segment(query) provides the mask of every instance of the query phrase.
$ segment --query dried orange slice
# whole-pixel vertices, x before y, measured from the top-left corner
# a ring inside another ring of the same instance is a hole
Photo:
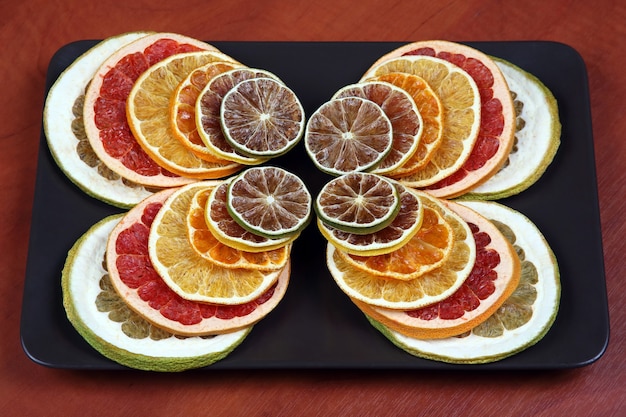
[[[315,201],[315,208],[319,219],[334,228],[350,233],[361,234],[373,233],[387,227],[395,218],[400,208],[400,200],[398,191],[392,182],[379,175],[359,172],[355,172],[340,176],[326,183],[321,190]]]
[[[390,120],[376,103],[366,99],[355,97],[333,99],[321,105],[310,117],[305,130],[305,147],[309,156],[317,167],[324,172],[334,175],[339,175],[354,171],[363,171],[373,168],[384,159],[391,150],[393,142],[392,126]]]
[[[193,197],[187,217],[187,228],[191,244],[194,250],[204,258],[222,267],[230,268],[256,269],[265,271],[278,270],[284,268],[288,262],[291,249],[291,242],[276,249],[259,252],[248,252],[235,249],[220,242],[209,229],[206,220],[206,210],[208,198],[213,189],[209,188],[198,191]]]
[[[287,152],[297,144],[301,137],[304,129],[304,110],[296,94],[281,82],[268,78],[256,78],[242,81],[226,93],[222,100],[220,110],[220,120],[225,138],[233,147],[242,153],[253,157],[266,158],[276,157]]]
[[[317,224],[321,233],[332,245],[345,252],[362,256],[368,256],[379,255],[392,252],[398,249],[408,242],[419,230],[423,221],[423,205],[418,195],[400,184],[396,184],[399,193],[400,203],[400,209],[391,223],[386,227],[376,232],[367,234],[358,234],[346,232],[332,227],[318,219]]]
[[[199,135],[196,123],[196,102],[201,92],[210,80],[216,76],[232,69],[243,67],[242,64],[231,62],[213,62],[192,71],[178,86],[174,92],[170,104],[170,123],[173,134],[180,140],[182,144],[188,148],[199,157],[211,162],[220,162],[224,160],[217,157],[204,143]]]
[[[450,209],[445,209],[443,204],[431,206],[438,209],[453,230],[454,236],[454,242],[451,252],[442,266],[411,280],[390,279],[366,272],[345,261],[332,244],[327,244],[327,263],[330,273],[340,289],[352,299],[360,301],[366,305],[395,310],[402,310],[415,309],[436,303],[445,299],[455,292],[466,280],[473,268],[476,257],[476,245],[471,229],[465,221]]]
[[[248,168],[229,183],[227,193],[227,208],[232,217],[245,229],[252,233],[272,239],[281,239],[297,235],[308,223],[311,214],[312,198],[304,182],[296,175],[281,168],[269,166]]]
[[[186,217],[193,197],[198,190],[217,186],[216,181],[200,181],[177,189],[166,201],[155,217],[149,233],[148,250],[150,260],[154,268],[169,287],[184,299],[199,302],[230,305],[247,303],[259,297],[277,281],[280,272],[225,268],[221,267],[197,254],[191,246],[188,238]]]
[[[454,242],[454,234],[451,227],[440,212],[446,209],[440,207],[440,202],[422,192],[421,200],[424,205],[424,219],[417,234],[400,248],[390,253],[376,256],[361,256],[338,251],[339,255],[348,263],[363,271],[376,276],[407,281],[418,278],[425,273],[441,267],[451,253]]]
[[[380,81],[366,81],[360,83],[346,86],[339,90],[332,98],[359,97],[373,101],[380,106],[391,122],[393,131],[393,138],[391,151],[387,155],[371,172],[382,175],[387,174],[401,166],[414,155],[418,148],[424,127],[421,115],[412,96],[403,89],[396,87],[392,84]]]
[[[145,151],[159,164],[170,171],[186,177],[204,179],[210,179],[224,177],[240,170],[240,165],[229,162],[216,163],[207,161],[198,157],[178,140],[172,131],[169,120],[170,116],[170,100],[179,84],[195,69],[210,62],[233,61],[229,56],[215,51],[199,51],[174,55],[152,66],[137,79],[128,97],[126,108],[129,125],[136,139]]]

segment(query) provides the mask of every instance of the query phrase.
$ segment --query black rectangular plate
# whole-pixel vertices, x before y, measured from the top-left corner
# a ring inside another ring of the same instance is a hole
[[[205,369],[401,369],[406,370],[495,369],[562,369],[587,365],[601,357],[608,343],[609,326],[587,75],[584,62],[576,51],[564,44],[540,41],[478,42],[469,44],[487,53],[510,61],[540,78],[557,98],[563,128],[561,146],[554,161],[540,181],[519,195],[500,202],[519,210],[535,222],[553,248],[559,262],[562,284],[562,300],[556,321],[547,335],[535,346],[502,361],[483,365],[452,365],[413,357],[395,347],[371,326],[357,309],[337,287],[326,269],[324,242],[315,227],[309,227],[297,241],[293,253],[293,273],[287,295],[275,311],[258,323],[245,341],[229,357]],[[52,159],[42,131],[41,137],[23,301],[21,336],[24,351],[34,361],[48,367],[76,369],[125,369],[94,351],[75,331],[65,316],[60,285],[61,272],[68,249],[90,226],[106,216],[121,211],[85,195],[65,177]],[[249,66],[272,71],[297,93],[309,115],[343,86],[356,82],[377,58],[402,44],[395,42],[213,42],[218,48]],[[314,195],[329,178],[319,172],[305,154],[301,145],[274,162],[301,176]],[[65,68],[97,41],[86,40],[69,44],[60,49],[50,62],[47,81],[48,89]]]

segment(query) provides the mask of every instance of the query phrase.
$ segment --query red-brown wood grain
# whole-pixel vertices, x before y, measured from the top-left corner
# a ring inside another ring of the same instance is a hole
[[[626,93],[626,55],[623,50],[626,33],[626,3],[616,0],[588,2],[565,0],[538,0],[513,2],[478,0],[437,2],[433,1],[323,0],[312,2],[189,0],[185,2],[123,1],[104,0],[94,3],[71,0],[3,0],[0,4],[0,180],[2,187],[0,214],[0,406],[1,415],[66,415],[244,415],[248,416],[311,415],[382,415],[617,416],[626,409],[626,313],[626,293],[621,282],[626,275],[625,202],[626,118],[622,115]],[[48,62],[59,47],[76,40],[101,38],[133,30],[173,31],[205,40],[256,40],[409,41],[434,38],[471,41],[519,40],[552,40],[573,46],[586,61],[589,79],[612,339],[604,356],[592,365],[570,371],[481,373],[471,372],[284,372],[189,372],[181,374],[151,374],[135,372],[100,372],[47,369],[28,360],[20,345],[19,326],[46,73]]]

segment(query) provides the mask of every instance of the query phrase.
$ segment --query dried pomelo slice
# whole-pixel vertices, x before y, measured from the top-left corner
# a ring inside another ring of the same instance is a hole
[[[474,266],[476,255],[476,246],[473,235],[468,224],[453,211],[445,208],[444,204],[433,204],[429,207],[439,210],[454,232],[454,242],[451,252],[442,266],[409,281],[382,277],[366,272],[345,261],[330,243],[327,247],[327,263],[330,273],[340,289],[352,299],[362,302],[371,307],[375,306],[387,309],[400,310],[415,309],[430,305],[444,300],[457,291],[469,276]]]
[[[302,136],[304,128],[304,110],[296,94],[281,82],[268,78],[255,78],[240,82],[227,92],[222,100],[220,108],[220,119],[225,138],[234,148],[244,154],[260,158],[269,158],[278,156],[287,152],[296,145]]]
[[[372,322],[376,327],[397,346],[418,357],[451,363],[475,364],[498,361],[524,350],[540,341],[553,324],[559,309],[561,290],[559,268],[554,254],[541,232],[526,216],[512,209],[492,202],[467,201],[460,203],[480,213],[494,223],[514,246],[522,264],[520,281],[514,292],[489,318],[469,331],[459,336],[433,340],[422,340],[405,336],[386,327],[380,323]]]
[[[69,321],[81,336],[96,350],[109,359],[127,367],[143,370],[166,372],[175,372],[208,366],[224,358],[238,346],[250,332],[250,327],[237,331],[220,335],[204,337],[181,337],[165,331],[149,323],[127,306],[111,285],[104,261],[108,237],[123,215],[119,214],[107,217],[92,226],[70,249],[63,269],[61,282],[64,307]]]
[[[110,204],[124,208],[131,207],[153,193],[144,187],[130,182],[107,168],[95,154],[86,135],[83,119],[83,106],[86,87],[102,63],[117,50],[128,44],[149,34],[148,32],[131,32],[105,39],[88,50],[63,71],[48,92],[43,113],[43,127],[49,149],[56,163],[69,179],[88,195]]]
[[[223,244],[232,248],[246,252],[263,252],[278,249],[292,242],[299,235],[295,235],[280,239],[272,239],[252,233],[245,229],[231,216],[227,207],[227,198],[228,184],[229,180],[226,181],[214,188],[208,198],[205,210],[205,218],[207,227],[214,237]]]
[[[305,148],[310,158],[320,170],[333,175],[339,175],[354,171],[365,171],[373,168],[382,161],[391,150],[393,142],[393,135],[391,122],[379,105],[369,100],[356,97],[349,97],[338,99],[333,99],[321,105],[310,117],[307,123],[305,133]]]
[[[186,219],[192,198],[198,190],[217,186],[217,181],[202,181],[179,188],[169,197],[156,215],[150,230],[148,245],[150,259],[154,268],[168,286],[184,299],[201,302],[230,305],[247,303],[259,297],[275,283],[280,273],[279,271],[265,271],[226,268],[221,267],[205,259],[196,253],[189,242],[186,224]]]
[[[200,158],[180,142],[173,132],[169,121],[170,109],[170,101],[177,87],[194,69],[212,62],[233,61],[230,57],[222,53],[214,51],[198,51],[173,55],[153,65],[138,78],[129,94],[126,106],[127,118],[132,132],[138,142],[146,152],[160,165],[172,172],[185,177],[204,179],[211,179],[224,177],[240,170],[241,166],[230,161],[211,162]]]
[[[463,198],[492,200],[506,198],[524,191],[536,182],[543,174],[552,161],[560,145],[561,125],[558,112],[558,104],[553,94],[538,78],[509,62],[497,58],[493,58],[504,75],[513,97],[516,116],[516,128],[514,144],[503,167],[484,183],[470,190]]]
[[[221,106],[224,96],[239,83],[246,80],[258,78],[270,78],[276,81],[281,81],[276,75],[266,70],[253,68],[240,68],[228,71],[213,78],[200,93],[196,102],[196,124],[200,137],[206,146],[218,157],[247,165],[257,165],[264,162],[269,158],[255,157],[243,154],[237,150],[227,141],[222,128],[221,117]]]
[[[365,98],[378,104],[388,117],[392,125],[393,138],[391,151],[387,155],[371,172],[382,175],[387,174],[401,166],[414,155],[418,148],[424,127],[421,115],[412,96],[408,92],[389,83],[378,81],[365,81],[360,83],[346,86],[338,91],[332,98],[357,97]]]
[[[475,81],[465,70],[443,59],[427,56],[411,56],[392,58],[372,67],[363,78],[366,79],[386,74],[399,72],[413,74],[423,78],[438,96],[443,107],[443,122],[442,141],[426,165],[408,176],[399,179],[411,187],[420,188],[430,186],[448,177],[460,169],[469,157],[476,142],[481,124],[481,97]],[[439,198],[448,196],[434,192]]]
[[[191,179],[178,176],[157,164],[143,149],[132,134],[126,116],[126,102],[130,92],[140,75],[154,64],[174,54],[204,50],[217,51],[212,45],[182,35],[167,33],[153,33],[123,46],[109,56],[97,70],[86,91],[83,115],[86,135],[93,150],[97,156],[106,166],[119,175],[135,183],[153,187],[166,187],[177,186],[191,182]]]
[[[235,221],[239,223],[243,228],[255,234],[273,239],[281,239],[297,235],[308,223],[311,214],[312,198],[304,182],[296,175],[281,168],[269,166],[249,168],[229,182],[226,199],[228,211]]]
[[[419,230],[423,221],[423,205],[418,195],[400,184],[396,184],[399,193],[400,207],[398,212],[392,222],[386,227],[376,232],[367,234],[359,234],[351,233],[332,227],[318,219],[317,224],[321,233],[332,245],[345,252],[362,256],[368,256],[379,255],[392,252],[398,249],[408,242]]]
[[[202,91],[211,79],[227,71],[237,68],[243,67],[243,64],[231,62],[212,62],[194,70],[180,83],[174,92],[170,102],[170,125],[173,133],[181,142],[185,146],[202,159],[212,162],[219,162],[223,160],[216,156],[205,144],[199,134],[196,123],[196,102]]]
[[[206,209],[209,196],[213,189],[199,190],[193,197],[187,217],[187,228],[189,235],[189,239],[194,250],[203,257],[220,266],[228,268],[256,269],[266,271],[283,269],[288,262],[292,244],[288,243],[272,250],[257,252],[250,252],[238,250],[219,241],[209,229],[206,220]]]
[[[480,131],[472,153],[461,169],[451,176],[430,187],[429,190],[436,195],[450,198],[458,196],[485,181],[498,171],[505,161],[513,145],[515,126],[515,116],[512,100],[506,80],[499,68],[491,58],[477,49],[455,42],[435,40],[415,42],[401,47],[380,58],[374,66],[388,59],[401,56],[405,57],[417,55],[428,56],[435,56],[453,63],[464,69],[475,81],[481,94],[481,122]]]
[[[418,233],[400,248],[390,253],[376,256],[361,256],[338,251],[339,255],[347,262],[359,269],[370,274],[382,277],[403,280],[407,281],[418,278],[425,273],[441,267],[451,253],[454,243],[454,233],[451,227],[440,212],[448,210],[445,206],[442,207],[438,201],[421,192],[424,208],[424,214],[422,223]]]

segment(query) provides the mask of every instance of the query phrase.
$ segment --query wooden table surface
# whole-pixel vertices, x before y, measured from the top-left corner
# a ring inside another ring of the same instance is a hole
[[[622,258],[625,246],[624,161],[626,157],[626,117],[621,116],[626,96],[626,56],[623,51],[626,34],[626,3],[615,0],[598,0],[592,3],[561,0],[506,2],[471,0],[454,2],[375,0],[346,1],[326,0],[305,3],[255,0],[164,2],[127,0],[122,2],[107,0],[94,3],[65,0],[3,0],[0,4],[0,86],[0,180],[3,185],[0,218],[0,406],[3,415],[37,416],[129,415],[134,411],[143,415],[395,415],[610,416],[626,411],[626,313],[626,291],[620,290],[626,271]],[[205,40],[334,41],[408,41],[438,38],[463,41],[548,40],[569,44],[583,56],[588,70],[612,338],[604,355],[592,365],[565,371],[487,372],[311,371],[190,372],[179,374],[156,374],[128,371],[71,371],[46,368],[29,360],[21,348],[19,326],[28,244],[47,65],[58,47],[79,39],[98,39],[133,30],[173,31]]]

